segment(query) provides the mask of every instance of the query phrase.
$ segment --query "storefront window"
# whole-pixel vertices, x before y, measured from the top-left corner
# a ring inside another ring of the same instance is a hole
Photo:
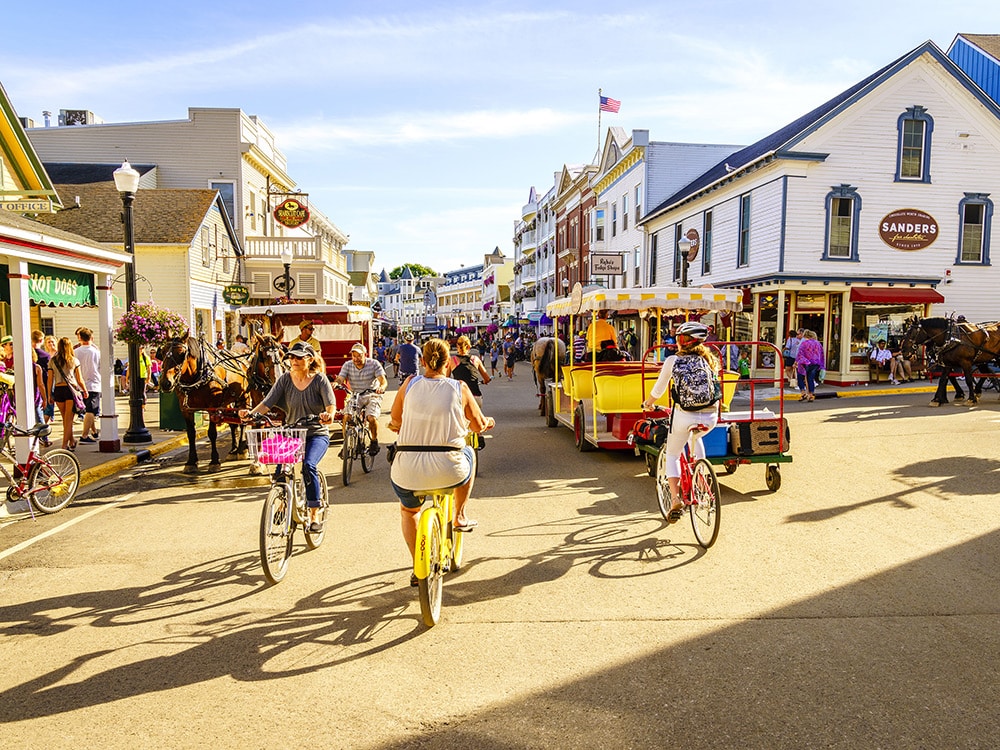
[[[837,372],[841,369],[840,355],[841,351],[841,331],[843,294],[830,294],[830,325],[829,340],[826,347],[826,370]]]
[[[759,329],[758,340],[777,344],[777,327],[778,317],[777,294],[762,294],[755,297],[759,307]],[[769,368],[774,366],[775,351],[769,347],[757,347],[757,367]]]
[[[907,320],[915,315],[923,316],[923,305],[888,304],[871,304],[855,303],[852,310],[851,329],[851,367],[867,367],[870,351],[879,340],[886,340],[890,349],[898,348],[907,327]]]

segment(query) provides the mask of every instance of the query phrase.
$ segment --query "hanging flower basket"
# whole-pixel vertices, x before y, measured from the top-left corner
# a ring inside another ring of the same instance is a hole
[[[158,307],[152,302],[134,304],[120,319],[114,330],[114,339],[129,344],[134,343],[139,345],[160,344],[172,338],[182,337],[189,330],[189,326],[183,317],[177,313],[168,309]]]

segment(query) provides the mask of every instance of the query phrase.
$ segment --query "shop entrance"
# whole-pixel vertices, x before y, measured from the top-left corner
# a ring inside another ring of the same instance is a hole
[[[797,313],[795,316],[795,330],[800,328],[814,331],[820,341],[823,341],[825,332],[824,330],[825,318],[825,314],[821,313]]]

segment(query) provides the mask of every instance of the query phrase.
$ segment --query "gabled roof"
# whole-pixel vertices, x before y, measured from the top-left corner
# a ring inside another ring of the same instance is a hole
[[[175,244],[190,245],[194,240],[209,211],[215,203],[217,195],[215,190],[158,189],[137,191],[134,204],[134,220],[135,240],[137,244]],[[43,215],[38,219],[42,223],[104,243],[123,243],[123,228],[120,218],[122,211],[122,200],[113,182],[78,185],[56,185],[57,190],[68,207],[55,214]],[[79,208],[74,203],[78,195],[80,199]]]
[[[35,196],[50,195],[54,201],[58,202],[58,197],[54,195],[52,182],[46,173],[1,83],[0,85],[0,150],[10,167],[17,184],[17,188]]]
[[[405,265],[401,274],[399,278],[401,279],[413,279],[414,277],[408,265]]]
[[[825,155],[808,155],[794,152],[794,147],[810,134],[925,54],[929,54],[964,87],[1000,118],[1000,108],[973,83],[964,72],[931,41],[927,41],[815,109],[753,144],[732,154],[662,202],[639,221],[640,225],[685,201],[693,198],[703,190],[718,183],[738,178],[750,169],[777,158],[824,158]]]
[[[390,283],[391,280],[387,273],[385,269],[383,268],[379,278],[379,283]]]
[[[598,165],[598,173],[601,174],[605,173],[617,163],[625,151],[625,145],[629,142],[630,138],[624,129],[616,126],[608,128]]]
[[[0,235],[5,227],[37,233],[53,238],[73,243],[80,246],[96,250],[107,251],[108,249],[92,239],[31,219],[9,211],[0,211]],[[43,216],[49,217],[54,216],[47,214]],[[121,235],[118,240],[123,240]]]

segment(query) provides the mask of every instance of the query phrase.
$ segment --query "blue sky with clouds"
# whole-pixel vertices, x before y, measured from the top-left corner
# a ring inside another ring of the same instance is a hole
[[[563,165],[590,162],[598,148],[597,89],[623,102],[619,115],[604,114],[601,127],[646,128],[653,140],[744,144],[763,137],[930,38],[945,50],[957,33],[1000,33],[1000,2],[971,0],[958,5],[932,0],[820,3],[774,1],[630,2],[342,2],[335,0],[276,3],[176,0],[170,3],[54,2],[42,6],[16,2],[3,11],[4,41],[0,48],[0,79],[19,114],[41,121],[42,110],[90,109],[107,122],[184,119],[189,107],[238,107],[261,118],[275,132],[292,176],[319,209],[351,236],[350,247],[376,251],[378,268],[415,260],[442,272],[478,262],[496,246],[510,255],[513,226],[533,184],[543,193]]]

